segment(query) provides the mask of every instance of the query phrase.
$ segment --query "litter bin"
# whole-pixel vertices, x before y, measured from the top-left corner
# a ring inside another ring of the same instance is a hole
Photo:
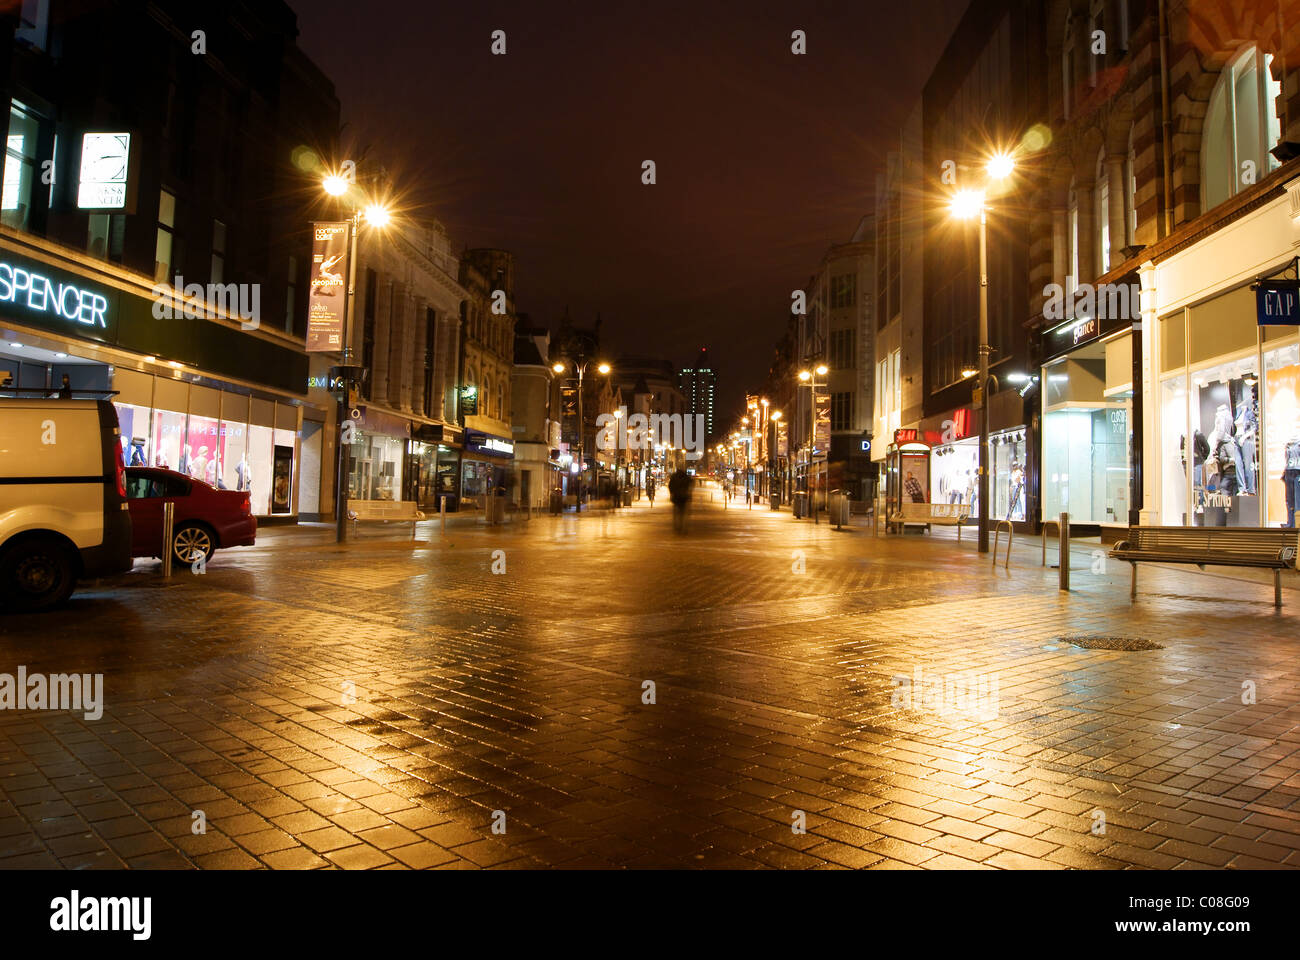
[[[623,507],[632,507],[632,491],[628,489],[623,492]]]
[[[549,502],[549,509],[551,514],[558,515],[562,513],[563,507],[563,495],[558,489],[551,492]]]
[[[780,498],[778,494],[772,493],[769,498],[770,500],[770,506],[772,510],[778,510],[780,505]]]
[[[831,492],[828,504],[828,521],[838,526],[845,526],[849,524],[849,500],[847,495],[843,492],[837,490]]]
[[[794,518],[799,519],[808,516],[807,502],[808,494],[803,491],[798,491],[793,494],[793,512]]]

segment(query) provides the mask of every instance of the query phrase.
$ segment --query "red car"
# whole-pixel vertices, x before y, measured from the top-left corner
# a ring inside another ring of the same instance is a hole
[[[204,482],[171,470],[160,468],[129,467],[125,470],[128,507],[132,522],[132,556],[137,557],[160,557],[163,537],[163,505],[168,502],[175,503],[173,525],[173,562],[191,565],[202,558],[205,564],[216,548],[254,544],[257,524],[251,511],[250,493],[217,489]]]

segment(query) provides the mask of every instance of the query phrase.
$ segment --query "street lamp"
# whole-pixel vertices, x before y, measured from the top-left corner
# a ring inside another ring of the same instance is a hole
[[[583,410],[583,388],[585,372],[589,362],[580,354],[577,360],[572,362],[578,381],[578,434],[579,456],[578,487],[576,502],[576,508],[579,516],[581,512],[585,469],[585,426]],[[568,364],[564,362],[556,362],[551,369],[557,374],[564,374],[568,368]],[[603,376],[609,374],[611,368],[608,363],[600,362],[596,368]]]
[[[987,188],[983,190],[960,189],[951,197],[951,212],[956,219],[967,220],[979,216],[979,279],[980,283],[978,381],[973,398],[979,410],[978,488],[979,507],[978,526],[978,552],[987,554],[989,547],[988,411],[989,362],[987,237]],[[992,155],[985,167],[988,183],[1008,178],[1015,169],[1014,158],[1008,153],[1003,152]]]
[[[818,522],[814,488],[815,454],[815,445],[817,420],[816,397],[818,384],[817,377],[824,377],[828,372],[828,367],[824,364],[819,364],[811,371],[806,369],[799,372],[798,379],[810,386],[810,423],[811,431],[809,435],[807,476],[808,480],[809,506],[815,523]]]
[[[343,321],[341,375],[338,394],[337,417],[339,431],[336,488],[336,542],[343,543],[346,539],[347,503],[347,488],[350,471],[350,449],[344,438],[349,386],[352,381],[350,329],[354,307],[358,249],[358,226],[363,217],[368,224],[382,229],[391,222],[391,212],[384,204],[372,201],[365,206],[364,212],[354,201],[349,219],[348,282]],[[352,185],[347,179],[337,174],[330,174],[322,179],[322,190],[331,197],[340,198],[348,194]]]

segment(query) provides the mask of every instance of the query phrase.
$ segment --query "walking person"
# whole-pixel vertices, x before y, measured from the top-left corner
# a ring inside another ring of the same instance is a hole
[[[648,499],[651,507],[653,507],[656,489],[655,481],[653,477],[648,477],[646,483],[646,490]]]
[[[675,532],[682,533],[686,532],[686,515],[690,498],[690,479],[684,470],[679,469],[673,473],[668,483],[670,499],[673,506]]]

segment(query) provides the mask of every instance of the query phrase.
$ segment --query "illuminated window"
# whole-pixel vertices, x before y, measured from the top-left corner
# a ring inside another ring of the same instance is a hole
[[[1201,166],[1202,174],[1201,194],[1203,211],[1208,211],[1259,180],[1281,164],[1268,152],[1282,137],[1275,105],[1282,89],[1269,70],[1273,57],[1262,53],[1254,45],[1247,47],[1225,66],[1211,96],[1202,132]]]

